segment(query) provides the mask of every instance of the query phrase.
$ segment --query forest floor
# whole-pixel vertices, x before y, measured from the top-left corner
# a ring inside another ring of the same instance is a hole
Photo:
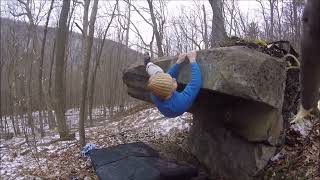
[[[82,179],[97,179],[89,159],[80,155],[79,136],[76,130],[77,119],[79,112],[76,108],[67,112],[68,121],[72,131],[76,132],[76,139],[71,141],[53,141],[59,137],[57,133],[46,128],[46,136],[43,138],[36,138],[32,141],[26,142],[24,137],[15,137],[9,140],[5,140],[1,139],[0,152],[1,161],[0,168],[0,179],[29,179],[37,177],[47,179]],[[160,152],[161,156],[168,159],[183,160],[193,164],[197,166],[197,161],[188,153],[185,147],[185,139],[192,123],[192,115],[188,113],[176,118],[165,118],[153,107],[148,106],[134,109],[130,113],[118,115],[112,120],[102,118],[100,109],[95,109],[96,127],[86,127],[86,139],[87,143],[93,143],[99,148],[113,146],[119,144],[140,141],[144,142]],[[264,171],[259,175],[258,179],[320,179],[320,164],[319,160],[320,138],[320,123],[315,121],[306,121],[302,124],[292,126],[289,131],[283,148],[270,162]]]

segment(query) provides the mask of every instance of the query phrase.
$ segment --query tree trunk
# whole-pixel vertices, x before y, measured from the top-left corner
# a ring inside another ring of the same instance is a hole
[[[38,78],[39,88],[38,87],[39,93],[39,107],[38,111],[39,115],[40,129],[41,133],[41,137],[44,137],[43,122],[42,116],[43,104],[43,90],[42,85],[43,67],[43,63],[45,47],[47,35],[49,19],[50,19],[50,15],[53,8],[54,0],[52,0],[50,6],[47,17],[44,29],[44,33],[42,41],[41,52],[39,64],[39,74]]]
[[[235,7],[234,0],[230,1],[232,2],[231,12],[230,23],[229,35],[230,37],[232,33],[232,29],[233,31],[234,27],[233,28],[234,24],[235,19],[234,21],[235,16],[234,18],[235,14],[234,16]]]
[[[5,133],[9,133],[9,129],[8,125],[7,116],[5,116],[4,123],[5,124],[4,127],[4,131]]]
[[[4,64],[3,58],[4,60],[3,54],[3,50],[0,45],[0,92],[2,91],[2,72]],[[0,123],[1,123],[0,126],[1,132],[3,132],[3,129],[4,125],[3,127],[2,111],[2,93],[0,93]],[[2,42],[2,37],[1,37],[2,35],[0,34],[0,42]],[[0,25],[2,22],[1,23],[2,19],[3,18],[0,18]],[[5,112],[4,114],[6,114]]]
[[[126,29],[126,35],[125,44],[126,46],[124,56],[124,61],[125,63],[128,62],[128,57],[129,41],[130,24],[131,20],[131,5],[129,2],[128,7],[128,13]],[[120,111],[123,112],[124,112],[125,102],[125,96],[126,98],[124,91],[127,88],[125,88],[123,83],[121,81],[120,94]],[[120,69],[124,66],[122,62],[120,65]],[[161,40],[162,42],[162,37]]]
[[[14,102],[13,104],[14,98],[14,93],[13,89],[14,84],[10,79],[10,75],[12,71],[14,71],[15,66],[15,62],[14,58],[10,59],[14,62],[11,62],[8,70],[8,75],[7,79],[9,87],[9,92],[8,90],[9,96],[9,102],[8,113],[11,120],[12,122],[13,117],[12,117],[14,114]],[[14,134],[16,134],[15,126],[13,126]],[[7,124],[7,121],[4,122]],[[13,122],[12,124],[14,124]],[[9,130],[8,131],[9,133]]]
[[[55,117],[52,110],[54,110],[54,105],[52,101],[52,75],[54,60],[55,55],[54,55],[56,47],[56,41],[54,41],[51,57],[51,61],[49,71],[48,89],[48,95],[46,100],[46,104],[48,113],[48,120],[49,128],[52,129],[57,126],[56,124]]]
[[[296,48],[299,45],[300,41],[300,27],[298,21],[298,0],[294,0],[292,1],[293,11],[293,21],[294,37],[294,44]]]
[[[103,105],[103,117],[106,118],[107,116],[107,112],[106,107],[107,106]]]
[[[306,110],[311,110],[312,108],[312,113],[317,114],[317,107],[319,98],[320,80],[320,60],[319,62],[320,53],[318,43],[320,40],[320,33],[319,35],[320,29],[319,22],[320,0],[308,0],[303,13],[302,22],[302,28],[301,55],[302,59],[300,75],[301,93],[301,103],[302,107]]]
[[[14,102],[18,100],[18,95],[17,79],[19,76],[17,72],[17,61],[14,56],[13,57],[12,61],[14,62],[12,64],[13,78],[11,82],[8,75],[8,81],[10,89],[10,92],[12,92],[12,98],[10,102],[11,108],[11,118],[15,134],[20,134],[20,131],[18,126],[16,124],[18,123],[15,123],[15,116],[17,115],[18,107],[17,109],[18,104]],[[22,95],[22,104],[25,104],[25,100],[23,100],[28,98],[24,96],[26,95]],[[24,83],[23,83],[25,79],[23,79],[22,84],[21,82],[21,87],[24,88]],[[33,126],[29,126],[32,128],[33,131],[34,126],[34,122],[32,121],[31,123]],[[20,91],[23,93],[26,91],[23,89]],[[20,109],[22,109],[21,106],[24,106],[20,104]],[[22,75],[21,78],[25,78]],[[34,133],[34,131],[32,132]]]
[[[15,120],[13,114],[10,119],[11,119],[12,125],[14,132],[14,133],[16,137],[19,133],[20,135],[19,131],[16,126]]]
[[[203,5],[202,7],[204,19],[204,33],[203,38],[204,36],[204,41],[205,49],[208,49],[209,48],[208,35],[207,28],[208,28],[207,24],[207,20],[205,6]]]
[[[282,39],[282,27],[280,14],[279,9],[279,1],[276,1],[276,10],[278,22],[277,26],[278,24],[278,34],[277,39]],[[283,8],[282,6],[281,8]]]
[[[57,118],[58,128],[60,138],[65,138],[68,136],[69,132],[68,128],[66,124],[65,115],[65,108],[64,110],[65,104],[64,78],[65,74],[64,75],[65,59],[65,47],[67,35],[68,31],[67,24],[68,15],[70,7],[70,0],[64,0],[63,3],[60,15],[59,21],[59,25],[57,33],[57,44],[56,57],[55,66],[56,64],[55,73],[55,110]]]
[[[2,92],[0,95],[0,129],[2,133],[3,130],[3,126],[2,111]],[[0,93],[2,90],[2,73],[3,67],[2,69],[3,65],[2,58],[1,56],[0,65]],[[0,42],[1,40],[1,34],[0,36]],[[0,22],[1,24],[1,19]]]
[[[80,143],[81,147],[85,145],[85,131],[84,126],[85,118],[87,118],[86,111],[87,90],[88,86],[88,79],[90,62],[92,45],[93,44],[94,26],[96,19],[98,0],[94,0],[92,11],[90,17],[89,34],[87,37],[85,33],[85,44],[81,44],[84,48],[83,54],[84,52],[84,54],[82,74],[81,93],[80,115],[79,128]],[[85,28],[83,29],[84,31],[82,32],[86,33]]]
[[[23,93],[26,89],[26,93],[27,97],[26,96],[27,102],[27,108],[26,106],[27,111],[28,121],[32,122],[31,123],[32,135],[35,136],[34,130],[33,130],[36,126],[35,127],[35,122],[32,115],[32,108],[33,106],[32,101],[33,95],[32,97],[32,92],[31,85],[32,81],[33,63],[31,59],[28,59],[31,61],[30,66],[29,75],[29,79],[26,81],[22,81],[21,84],[23,84],[22,87],[24,86],[24,82],[28,83],[25,86],[27,87],[22,90]]]
[[[222,0],[209,0],[209,2],[211,6],[213,14],[212,18],[212,22],[211,39],[211,47],[218,47],[224,40],[226,36],[226,33],[224,25],[223,12],[223,4]]]
[[[270,28],[269,37],[272,42],[274,39],[274,4],[275,0],[269,0],[270,8]]]

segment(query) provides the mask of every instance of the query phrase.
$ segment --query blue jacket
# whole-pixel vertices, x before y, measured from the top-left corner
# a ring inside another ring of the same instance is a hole
[[[175,91],[169,99],[165,100],[160,100],[155,96],[151,93],[151,98],[154,103],[162,114],[167,117],[175,117],[180,115],[187,111],[191,106],[197,95],[202,85],[202,79],[200,69],[197,63],[191,63],[191,76],[192,76],[190,81],[182,92],[179,92]],[[175,64],[170,67],[170,69],[166,72],[172,76],[172,78],[177,78],[179,68],[179,64]]]

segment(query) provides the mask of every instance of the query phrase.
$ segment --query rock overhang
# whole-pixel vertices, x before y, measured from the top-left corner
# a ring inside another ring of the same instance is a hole
[[[246,47],[236,46],[197,51],[197,61],[200,66],[202,72],[203,82],[202,87],[195,101],[192,106],[188,111],[193,113],[193,125],[191,128],[188,143],[193,154],[204,164],[209,168],[210,172],[219,174],[226,177],[242,179],[247,179],[253,176],[267,164],[268,160],[272,157],[281,138],[280,135],[283,129],[283,120],[281,112],[284,98],[284,94],[286,79],[286,63],[270,56]],[[150,102],[150,93],[146,90],[146,85],[149,78],[144,66],[140,65],[129,69],[124,73],[123,80],[127,86],[129,95],[138,99]],[[190,71],[187,61],[180,68],[177,80],[178,84],[178,91],[183,90],[184,86],[190,81]],[[155,63],[166,70],[176,61],[176,57],[164,57],[158,59]],[[241,158],[246,158],[246,163],[242,162]],[[239,173],[239,168],[246,171]]]
[[[203,80],[202,89],[206,89],[231,95],[245,98],[264,103],[281,110],[283,102],[283,92],[285,85],[286,74],[285,69],[286,63],[263,53],[241,46],[237,46],[233,47],[226,47],[197,51],[197,60],[201,70],[202,70],[202,78]],[[143,65],[140,65],[129,69],[124,73],[123,80],[127,85],[129,89],[136,88],[146,94],[146,84],[148,80],[148,76]],[[190,77],[190,67],[186,62],[181,65],[177,81],[181,85],[189,83]],[[166,70],[176,61],[176,57],[170,56],[172,57],[164,57],[157,59],[155,63],[165,70]],[[129,90],[129,94],[139,99],[139,95],[133,93]]]

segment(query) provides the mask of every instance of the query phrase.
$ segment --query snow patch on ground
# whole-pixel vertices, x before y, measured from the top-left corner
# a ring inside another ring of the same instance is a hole
[[[302,137],[303,138],[307,137],[310,132],[312,128],[312,122],[310,120],[306,119],[299,121],[294,124],[291,125],[290,128],[299,133]]]
[[[29,149],[25,143],[25,138],[16,137],[12,139],[7,141],[1,141],[1,156],[0,173],[0,177],[4,179],[15,179],[18,175],[20,172],[20,168],[22,167],[35,168],[36,164],[35,159],[34,159],[30,156],[26,156],[21,153],[28,151],[27,150]],[[43,158],[40,162],[44,162]]]

